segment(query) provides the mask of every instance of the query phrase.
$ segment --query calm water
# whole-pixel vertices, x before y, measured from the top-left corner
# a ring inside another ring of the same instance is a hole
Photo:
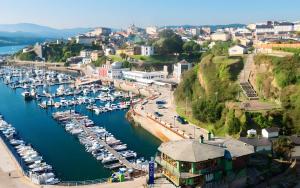
[[[99,162],[90,154],[86,152],[84,148],[75,137],[65,131],[63,127],[58,124],[51,116],[52,110],[50,109],[46,110],[39,108],[35,101],[25,102],[21,95],[22,89],[12,90],[0,80],[0,111],[4,116],[5,119],[15,127],[22,138],[33,146],[43,157],[48,164],[52,165],[57,175],[61,180],[70,181],[88,180],[109,177],[111,172],[103,167],[103,165]],[[137,152],[139,156],[142,156],[149,160],[151,156],[154,156],[160,141],[140,127],[132,127],[125,118],[126,111],[118,111],[101,114],[97,116],[86,110],[83,106],[79,107],[75,110],[87,115],[98,125],[104,127],[118,139],[127,144],[128,148]]]
[[[13,54],[26,47],[28,45],[18,45],[14,46],[8,46],[0,47],[0,55],[3,54]]]

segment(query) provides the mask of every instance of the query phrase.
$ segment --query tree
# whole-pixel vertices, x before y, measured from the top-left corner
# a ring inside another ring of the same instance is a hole
[[[122,64],[122,68],[132,68],[132,64],[128,61],[124,61]]]
[[[226,124],[228,128],[228,132],[231,136],[232,135],[236,134],[240,132],[241,124],[238,118],[235,117],[235,111],[233,110],[229,110],[229,112],[227,114],[226,120]]]
[[[291,151],[293,147],[291,143],[291,140],[289,138],[285,137],[279,137],[279,139],[275,140],[273,144],[273,150],[275,155],[280,158],[289,159],[291,154]]]
[[[183,45],[183,51],[186,53],[190,54],[195,52],[199,52],[200,48],[201,48],[199,44],[198,44],[193,41],[187,41],[189,42],[185,42]]]
[[[120,57],[123,59],[127,59],[128,55],[124,53],[120,53]]]
[[[220,103],[218,103],[214,100],[198,99],[197,101],[193,103],[192,108],[193,116],[198,120],[205,122],[215,122],[221,118],[222,111],[223,109],[223,105]]]
[[[179,35],[175,34],[172,30],[168,29],[166,29],[159,33],[159,40],[157,41],[153,44],[156,52],[160,55],[168,55],[176,53],[181,53],[182,51],[183,41]]]

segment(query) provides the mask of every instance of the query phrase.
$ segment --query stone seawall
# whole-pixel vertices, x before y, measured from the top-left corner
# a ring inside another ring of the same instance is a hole
[[[154,136],[158,138],[163,142],[178,140],[184,139],[181,136],[168,129],[160,124],[147,117],[142,116],[142,115],[137,113],[132,110],[130,110],[127,114],[127,118],[133,125],[134,126],[140,126],[146,130]]]

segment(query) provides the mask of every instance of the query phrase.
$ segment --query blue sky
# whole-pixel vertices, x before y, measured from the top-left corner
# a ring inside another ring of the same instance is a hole
[[[289,20],[293,21],[300,20],[300,0],[253,0],[249,1],[239,0],[149,0],[0,0],[0,24],[17,23],[35,23],[60,28],[83,27],[104,26],[108,26],[116,28],[124,28],[133,23],[143,27],[150,25],[158,25],[156,26],[190,24],[196,25],[213,24],[248,23],[269,20]]]

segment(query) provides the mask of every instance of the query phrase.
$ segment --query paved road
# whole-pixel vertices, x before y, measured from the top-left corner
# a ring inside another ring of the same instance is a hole
[[[167,88],[156,86],[151,86],[156,90],[160,92],[161,94],[158,98],[154,100],[150,100],[147,104],[143,105],[143,110],[140,111],[140,113],[144,114],[144,115],[148,113],[154,115],[155,112],[159,112],[163,116],[159,117],[159,119],[164,122],[172,124],[174,130],[178,130],[183,132],[187,134],[192,138],[199,138],[201,134],[202,135],[206,138],[207,138],[208,131],[190,123],[188,124],[182,124],[177,121],[175,117],[179,115],[177,114],[176,110],[176,107],[173,100],[173,92],[171,91]],[[155,101],[161,100],[166,101],[165,108],[163,109],[158,109],[158,108]],[[136,107],[137,109],[141,109],[141,105],[137,105]]]

